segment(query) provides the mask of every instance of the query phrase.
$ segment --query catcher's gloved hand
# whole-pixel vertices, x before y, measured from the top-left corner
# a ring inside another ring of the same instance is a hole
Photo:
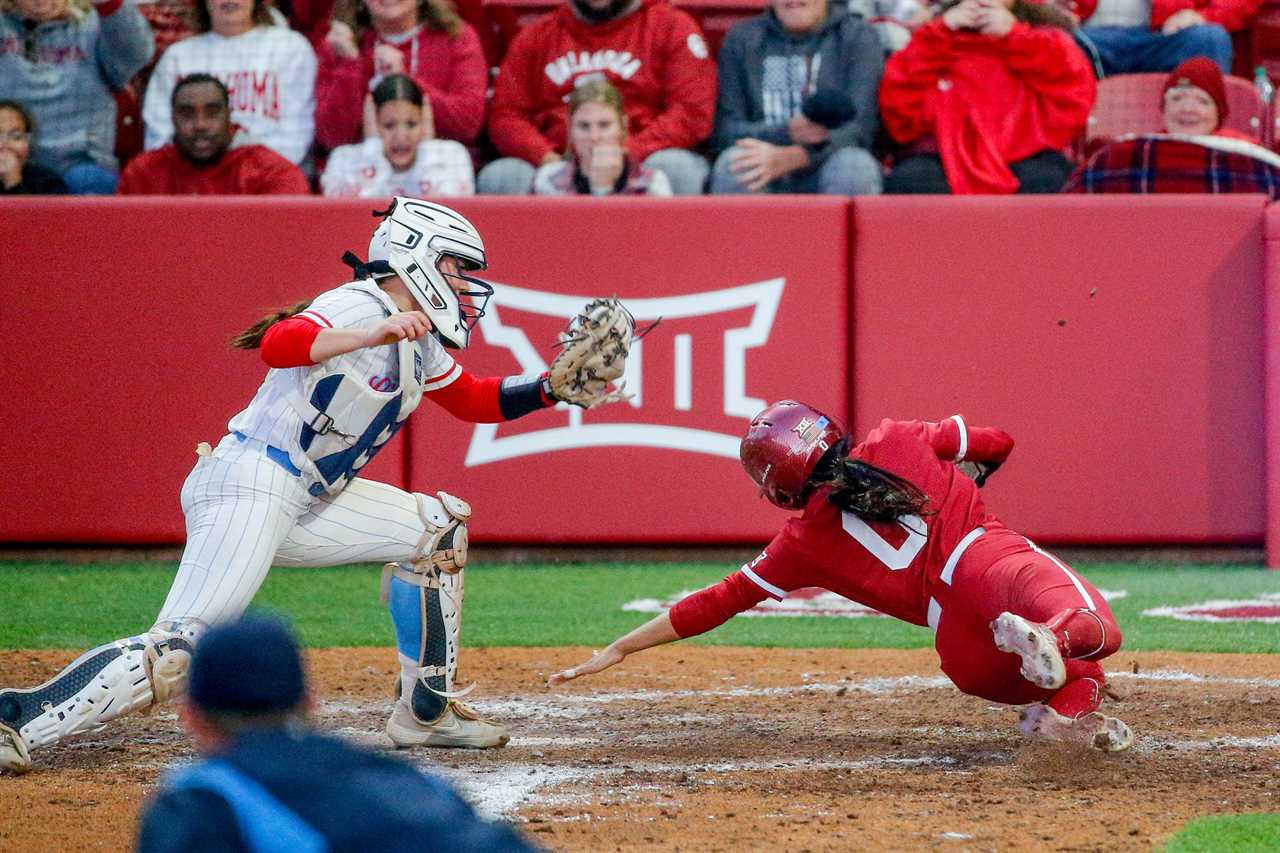
[[[978,487],[982,487],[990,476],[1000,467],[1000,463],[994,462],[985,462],[963,461],[955,465],[961,473],[974,480]]]
[[[547,382],[549,394],[555,399],[588,409],[607,403],[628,399],[621,387],[609,390],[610,384],[622,376],[632,340],[635,336],[635,321],[630,312],[615,297],[591,300],[571,321],[558,339],[562,348],[551,363]]]

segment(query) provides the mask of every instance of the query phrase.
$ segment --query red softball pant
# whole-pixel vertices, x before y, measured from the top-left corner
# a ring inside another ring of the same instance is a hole
[[[1008,705],[1044,701],[1064,716],[1075,717],[1097,709],[1106,681],[1098,661],[1117,651],[1123,638],[1107,602],[1096,588],[1059,559],[1026,541],[1026,549],[1009,550],[1007,538],[995,557],[980,538],[959,561],[950,584],[939,583],[932,592],[941,609],[935,641],[943,672],[965,693]],[[1067,659],[1067,683],[1058,690],[1045,690],[1028,681],[1020,674],[1021,657],[997,650],[989,623],[1006,611],[1052,626]]]

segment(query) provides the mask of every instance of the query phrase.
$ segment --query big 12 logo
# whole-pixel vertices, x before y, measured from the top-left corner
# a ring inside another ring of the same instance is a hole
[[[725,431],[725,418],[750,420],[767,402],[747,394],[747,350],[767,344],[785,287],[784,277],[716,290],[658,298],[623,298],[623,303],[634,315],[638,329],[660,318],[674,332],[633,340],[623,380],[629,401],[604,408],[614,412],[629,404],[628,415],[605,422],[584,422],[582,408],[561,404],[556,408],[565,418],[553,427],[529,429],[506,424],[477,424],[464,461],[468,467],[558,450],[610,446],[634,446],[689,451],[737,459],[741,430]],[[487,345],[508,349],[524,374],[540,374],[549,366],[519,322],[520,314],[554,318],[561,326],[590,300],[587,296],[552,293],[494,283],[495,294],[478,326]],[[657,392],[661,382],[645,382],[645,349],[670,346],[671,385]],[[720,429],[697,424],[694,399],[717,399],[720,405],[701,420],[720,422]],[[722,352],[722,371],[709,364],[695,365],[694,352]],[[704,383],[718,374],[722,383],[716,395]],[[697,344],[696,337],[715,339]]]

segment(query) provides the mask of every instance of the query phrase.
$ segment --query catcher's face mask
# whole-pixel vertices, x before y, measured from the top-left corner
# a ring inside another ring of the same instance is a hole
[[[441,276],[448,284],[456,296],[458,303],[458,310],[469,341],[470,332],[484,315],[487,304],[494,292],[492,285],[481,279],[465,273],[482,269],[478,265],[468,259],[450,255],[442,255],[436,265]]]

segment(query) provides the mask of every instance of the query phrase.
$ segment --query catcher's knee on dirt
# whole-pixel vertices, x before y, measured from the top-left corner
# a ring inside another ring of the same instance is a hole
[[[29,749],[53,744],[67,736],[96,729],[118,717],[169,699],[185,690],[186,675],[194,644],[206,626],[195,619],[159,623],[146,634],[122,639],[85,652],[51,680],[35,688],[0,690],[0,721],[19,733]]]
[[[411,708],[416,719],[427,724],[440,717],[451,699],[464,695],[470,690],[455,691],[454,687],[460,639],[460,618],[463,595],[463,572],[467,559],[467,532],[465,524],[471,513],[468,503],[441,491],[436,497],[416,494],[425,529],[412,560],[386,565],[383,577],[383,599],[387,602],[395,629],[401,674],[398,686],[399,700]]]

